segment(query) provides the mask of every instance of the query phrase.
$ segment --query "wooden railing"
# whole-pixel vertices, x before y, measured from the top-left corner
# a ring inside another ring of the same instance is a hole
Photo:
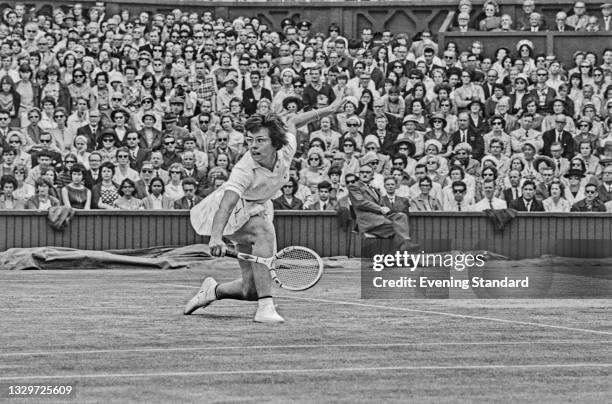
[[[520,213],[502,232],[498,231],[483,213],[413,213],[410,218],[411,232],[425,251],[469,250],[488,250],[514,258],[538,257],[544,254],[551,254],[576,257],[599,257],[612,255],[612,214],[583,213],[575,214],[535,213]],[[207,242],[206,238],[197,235],[190,225],[188,211],[79,211],[68,228],[61,233],[49,227],[44,213],[32,211],[0,211],[0,251],[15,247],[55,246],[94,250],[131,249],[172,245],[176,246]],[[349,228],[343,229],[335,212],[295,211],[276,211],[275,222],[279,247],[290,245],[303,245],[314,249],[324,256],[362,256],[362,247],[371,252],[377,249],[389,248],[391,240],[365,240]]]

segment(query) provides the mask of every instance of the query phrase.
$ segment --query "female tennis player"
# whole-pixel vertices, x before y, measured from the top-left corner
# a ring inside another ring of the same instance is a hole
[[[224,256],[227,247],[222,239],[223,235],[234,242],[238,251],[262,257],[271,257],[276,251],[276,236],[272,221],[273,215],[272,198],[289,179],[289,169],[296,150],[296,128],[335,112],[342,106],[343,100],[340,94],[332,104],[324,108],[301,113],[293,117],[285,126],[280,118],[274,114],[263,115],[255,114],[248,119],[245,125],[248,150],[232,170],[229,180],[191,210],[191,222],[198,234],[211,236],[209,243],[210,251],[213,256]],[[271,295],[271,277],[269,269],[263,265],[240,260],[242,277],[234,281],[220,284],[210,277],[204,280],[199,291],[186,305],[183,314],[190,314],[197,309],[205,307],[217,299],[258,300],[258,306],[254,322],[276,323],[285,321],[276,311]]]

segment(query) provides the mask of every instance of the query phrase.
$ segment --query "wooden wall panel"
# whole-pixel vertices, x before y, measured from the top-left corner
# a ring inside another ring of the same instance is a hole
[[[521,214],[500,233],[482,213],[433,213],[416,213],[410,216],[411,232],[415,241],[419,242],[426,251],[436,251],[485,249],[514,258],[536,257],[545,254],[551,254],[580,257],[598,257],[612,255],[612,249],[608,246],[612,239],[612,214]],[[15,247],[59,246],[83,249],[103,250],[133,248],[144,248],[168,245],[184,245],[204,242],[206,238],[196,234],[190,226],[188,212],[79,212],[68,228],[61,232],[52,229],[47,225],[45,214],[31,211],[0,211],[0,251]],[[275,223],[279,248],[291,245],[302,245],[314,249],[324,256],[359,256],[363,242],[358,234],[340,229],[337,216],[331,212],[286,212],[277,212]],[[374,242],[370,240],[368,245],[371,250],[390,248],[391,240],[381,240]]]

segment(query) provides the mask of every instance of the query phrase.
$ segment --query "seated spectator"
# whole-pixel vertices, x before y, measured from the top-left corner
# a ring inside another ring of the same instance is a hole
[[[428,177],[426,176],[418,180],[418,185],[420,192],[416,197],[410,200],[410,205],[414,211],[438,211],[442,210],[442,205],[440,201],[435,197],[430,194],[433,186],[433,181]]]
[[[119,186],[113,179],[115,175],[115,166],[109,162],[103,162],[99,169],[99,173],[100,181],[94,184],[92,188],[92,209],[112,209],[115,200],[119,198]]]
[[[483,198],[478,202],[469,207],[470,211],[480,212],[484,211],[488,209],[505,209],[508,207],[505,201],[495,196],[497,189],[497,185],[494,179],[485,179],[482,186]]]
[[[368,165],[361,165],[359,173],[359,180],[348,185],[350,202],[355,214],[359,231],[362,233],[366,232],[382,238],[388,238],[393,237],[398,250],[405,250],[414,247],[410,241],[408,218],[405,213],[393,213],[390,208],[382,205],[382,201],[378,190],[370,186],[374,170]]]
[[[28,199],[26,203],[26,209],[39,210],[47,210],[51,207],[60,206],[60,200],[50,195],[49,192],[54,186],[45,178],[38,178],[35,183],[36,194]]]
[[[26,166],[22,164],[19,164],[14,167],[13,175],[17,181],[17,186],[13,192],[13,196],[18,199],[26,200],[31,197],[35,194],[35,188],[31,185],[25,182],[28,175],[28,170]]]
[[[587,184],[585,187],[585,195],[584,199],[578,201],[572,205],[571,212],[606,212],[606,207],[602,201],[598,198],[597,185],[593,184]]]
[[[317,186],[318,196],[317,200],[309,204],[305,209],[308,210],[336,211],[338,208],[337,202],[331,199],[331,184],[327,181],[321,181]]]
[[[584,2],[579,1],[574,4],[573,12],[575,13],[567,18],[567,24],[573,27],[578,31],[585,31],[586,28],[589,22],[589,17],[586,13],[586,7]]]
[[[386,206],[390,209],[392,213],[398,212],[402,213],[409,214],[410,202],[408,197],[403,197],[398,195],[396,191],[398,187],[398,183],[397,179],[393,176],[387,176],[384,180],[384,187],[385,193],[381,199],[382,206]]]
[[[113,202],[113,208],[117,209],[128,210],[137,210],[143,208],[143,204],[142,200],[135,197],[136,189],[135,182],[128,178],[125,178],[121,183],[117,193],[121,196]]]
[[[18,184],[16,179],[11,175],[2,175],[0,178],[0,188],[2,191],[2,195],[0,195],[0,209],[6,210],[11,209],[25,209],[26,207],[25,200],[18,198],[13,197],[13,191],[16,189]]]
[[[272,201],[275,210],[303,210],[303,201],[295,196],[298,190],[298,183],[294,177],[290,177],[287,183],[281,188],[282,195]]]
[[[457,17],[457,21],[458,25],[457,26],[452,28],[452,31],[459,32],[467,32],[471,30],[470,25],[469,27],[470,19],[470,15],[467,13],[462,13],[464,12],[460,13],[459,13]]]
[[[71,182],[62,188],[61,193],[63,205],[77,209],[89,210],[91,207],[92,192],[84,186],[84,177],[86,170],[82,164],[77,163],[72,165],[70,169]]]
[[[183,197],[184,195],[182,184],[182,181],[184,177],[184,172],[183,167],[181,163],[173,163],[169,168],[168,173],[169,171],[170,179],[167,184],[166,182],[164,196],[165,196],[173,201],[175,201]]]
[[[486,17],[479,22],[479,27],[480,31],[491,31],[500,28],[501,24],[501,20],[499,16],[496,15],[499,13],[499,7],[494,0],[486,0],[483,6],[483,10]]]
[[[446,199],[442,209],[445,211],[452,211],[456,212],[469,211],[469,207],[473,204],[466,198],[467,190],[466,184],[462,181],[455,181],[451,183],[450,189],[452,193],[452,198]]]
[[[543,207],[546,212],[570,212],[572,206],[568,200],[564,198],[565,188],[563,184],[560,180],[556,179],[551,182],[548,189],[550,196],[542,201]]]
[[[202,198],[196,194],[197,184],[196,180],[190,177],[188,177],[182,180],[182,184],[183,192],[184,196],[174,202],[174,209],[180,210],[185,209],[189,210],[203,200]]]
[[[508,208],[514,209],[518,211],[529,212],[541,212],[545,210],[541,202],[539,202],[535,197],[536,185],[532,180],[527,180],[523,183],[522,190],[522,195],[521,197],[510,202]]]
[[[168,198],[165,194],[165,185],[162,179],[158,177],[154,177],[151,181],[149,185],[149,195],[143,199],[143,208],[146,210],[161,210],[174,209],[173,199]]]

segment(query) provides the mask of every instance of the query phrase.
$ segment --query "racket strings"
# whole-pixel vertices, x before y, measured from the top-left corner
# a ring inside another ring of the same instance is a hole
[[[278,279],[284,287],[298,289],[307,288],[318,280],[321,274],[322,266],[319,258],[308,251],[298,249],[294,249],[289,251],[284,251],[278,256],[274,263],[274,268]]]

